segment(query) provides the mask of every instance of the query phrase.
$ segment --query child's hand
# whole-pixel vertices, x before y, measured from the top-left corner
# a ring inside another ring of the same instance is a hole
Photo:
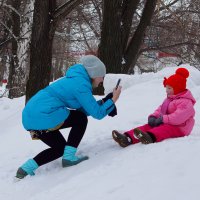
[[[155,120],[154,124],[156,125],[154,126],[158,126],[162,124],[163,122],[163,117],[162,116],[156,119]]]
[[[155,116],[150,116],[148,119],[148,125],[152,127],[156,126],[155,125],[156,116],[155,118]]]

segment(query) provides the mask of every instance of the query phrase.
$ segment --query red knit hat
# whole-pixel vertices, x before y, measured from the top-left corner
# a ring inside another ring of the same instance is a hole
[[[163,84],[165,88],[167,84],[168,85],[172,87],[174,91],[174,93],[175,95],[179,93],[184,91],[186,89],[186,85],[187,79],[189,76],[189,71],[185,68],[178,68],[175,73],[175,74],[171,76],[168,78],[165,77],[163,83]]]

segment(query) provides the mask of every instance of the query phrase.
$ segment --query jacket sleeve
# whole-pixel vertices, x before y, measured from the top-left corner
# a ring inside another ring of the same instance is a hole
[[[94,97],[91,90],[88,88],[83,86],[81,87],[76,89],[75,94],[74,94],[77,100],[80,104],[82,108],[86,113],[87,115],[91,115],[94,118],[99,120],[103,118],[111,112],[114,108],[114,102],[110,99],[101,105],[99,103]]]
[[[78,110],[84,113],[88,116],[90,116],[90,115],[86,110],[85,111],[83,107],[79,108]],[[102,100],[98,100],[97,103],[100,105],[102,105]]]
[[[153,116],[157,118],[160,117],[161,113],[161,104],[153,113],[148,116],[148,117]]]
[[[195,112],[193,107],[193,103],[189,100],[185,100],[183,101],[177,102],[177,109],[172,113],[167,115],[163,115],[163,123],[169,124],[172,125],[180,125],[186,122],[190,117],[194,115]]]

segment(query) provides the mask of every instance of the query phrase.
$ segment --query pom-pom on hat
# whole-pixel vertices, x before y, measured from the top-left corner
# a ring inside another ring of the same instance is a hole
[[[90,77],[90,78],[103,77],[106,75],[106,68],[103,62],[97,57],[93,55],[85,55],[87,56],[83,56],[80,60],[80,63],[83,64],[83,65],[88,73]]]
[[[163,83],[163,84],[165,88],[167,84],[168,85],[172,87],[174,91],[174,95],[178,94],[178,93],[182,92],[186,89],[186,85],[187,79],[189,76],[189,71],[185,68],[178,68],[175,73],[175,74],[171,76],[168,78],[165,77]]]

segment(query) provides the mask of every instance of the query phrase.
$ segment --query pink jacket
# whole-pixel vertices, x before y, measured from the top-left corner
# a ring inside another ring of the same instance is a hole
[[[166,124],[177,126],[184,135],[189,135],[191,132],[193,128],[195,120],[194,119],[195,114],[194,105],[196,101],[189,90],[187,90],[183,92],[176,95],[171,95],[173,96],[168,97],[164,100],[163,104],[158,107],[153,114],[149,115],[152,116],[158,117],[163,116],[163,123]]]

